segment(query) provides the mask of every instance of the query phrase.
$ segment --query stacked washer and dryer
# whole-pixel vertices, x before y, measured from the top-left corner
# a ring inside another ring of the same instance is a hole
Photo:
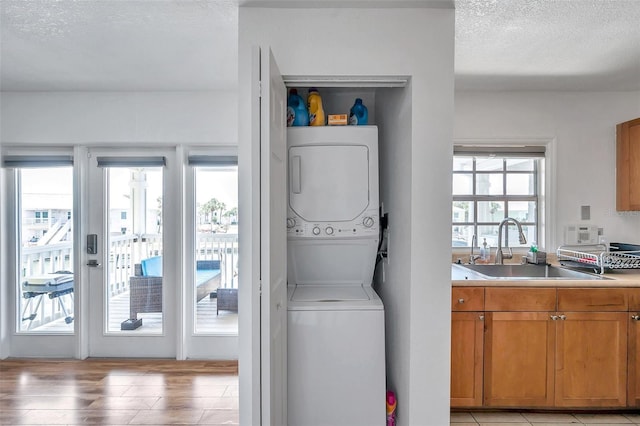
[[[287,129],[288,165],[288,215],[287,219],[288,303],[288,424],[299,426],[316,425],[385,425],[385,361],[384,310],[382,302],[372,287],[372,283],[380,235],[379,212],[378,135],[376,126],[345,126],[341,127],[292,127]]]

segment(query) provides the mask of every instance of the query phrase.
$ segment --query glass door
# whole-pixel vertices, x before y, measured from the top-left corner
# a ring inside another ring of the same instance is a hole
[[[175,221],[176,216],[166,213],[164,206],[177,205],[167,185],[170,172],[168,165],[171,155],[159,156],[157,150],[152,153],[132,152],[124,155],[120,149],[117,156],[109,152],[91,152],[89,170],[89,225],[86,240],[87,266],[89,270],[90,325],[89,356],[106,356],[175,357],[176,311],[180,301],[176,298],[180,265],[175,234],[165,234],[167,220]]]
[[[23,168],[17,169],[18,203],[19,209],[17,227],[19,237],[18,300],[17,310],[19,314],[16,333],[66,334],[74,332],[74,304],[73,223],[72,219],[73,203],[73,166],[65,167]]]
[[[186,194],[186,211],[185,232],[186,240],[185,273],[187,309],[186,324],[186,358],[236,359],[238,355],[238,181],[237,155],[224,155],[219,150],[203,155],[189,155],[185,182]]]

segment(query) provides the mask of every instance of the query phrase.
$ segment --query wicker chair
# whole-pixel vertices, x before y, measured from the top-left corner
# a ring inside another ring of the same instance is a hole
[[[228,288],[217,288],[217,316],[220,310],[226,310],[236,312],[238,312],[238,289]]]
[[[130,295],[130,318],[122,323],[121,329],[132,329],[137,328],[142,324],[138,320],[138,313],[157,313],[162,312],[162,300],[163,282],[161,265],[163,260],[160,256],[143,260],[141,264],[136,264],[134,270],[136,275],[129,277]],[[220,260],[201,260],[196,263],[197,274],[196,297],[198,301],[216,290],[220,283]]]

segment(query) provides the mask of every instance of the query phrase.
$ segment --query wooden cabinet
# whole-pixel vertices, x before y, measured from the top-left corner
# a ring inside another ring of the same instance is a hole
[[[453,312],[451,330],[451,398],[450,402],[452,407],[477,407],[482,405],[483,360],[484,324],[482,312]]]
[[[616,170],[616,207],[618,211],[640,210],[640,180],[640,118],[617,125]]]
[[[561,315],[562,320],[556,321],[557,331],[555,394],[555,405],[559,407],[626,407],[627,379],[627,336],[628,314],[624,312],[567,312]]]
[[[484,405],[496,407],[541,407],[553,405],[553,385],[555,330],[551,317],[556,307],[556,288],[541,288],[493,287],[485,289],[485,330],[484,379]]]
[[[640,288],[585,288],[467,287],[452,291],[452,360],[451,401],[452,407],[558,407],[595,408],[640,407]]]
[[[484,370],[484,405],[496,407],[544,407],[553,405],[553,386],[555,331],[555,325],[548,312],[487,312],[485,318],[486,324]]]
[[[629,313],[628,346],[628,407],[640,407],[640,288],[630,289],[629,307],[630,315]]]
[[[452,313],[451,336],[451,398],[450,402],[452,407],[476,407],[482,405],[482,385],[483,377],[482,364],[484,336],[484,287],[458,287],[452,289]]]
[[[456,287],[452,289],[452,311],[484,311],[484,287]]]
[[[558,288],[558,308],[560,321],[557,322],[556,373],[555,400],[556,406],[572,407],[623,407],[627,405],[627,389],[628,307],[629,291],[622,288],[592,289]]]

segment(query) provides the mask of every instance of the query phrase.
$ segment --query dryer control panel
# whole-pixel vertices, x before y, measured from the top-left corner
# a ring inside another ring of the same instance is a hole
[[[356,219],[351,221],[323,222],[310,222],[302,219],[290,210],[287,219],[287,234],[289,238],[295,237],[308,238],[333,238],[366,237],[378,236],[379,232],[379,219],[377,210],[366,211]]]

